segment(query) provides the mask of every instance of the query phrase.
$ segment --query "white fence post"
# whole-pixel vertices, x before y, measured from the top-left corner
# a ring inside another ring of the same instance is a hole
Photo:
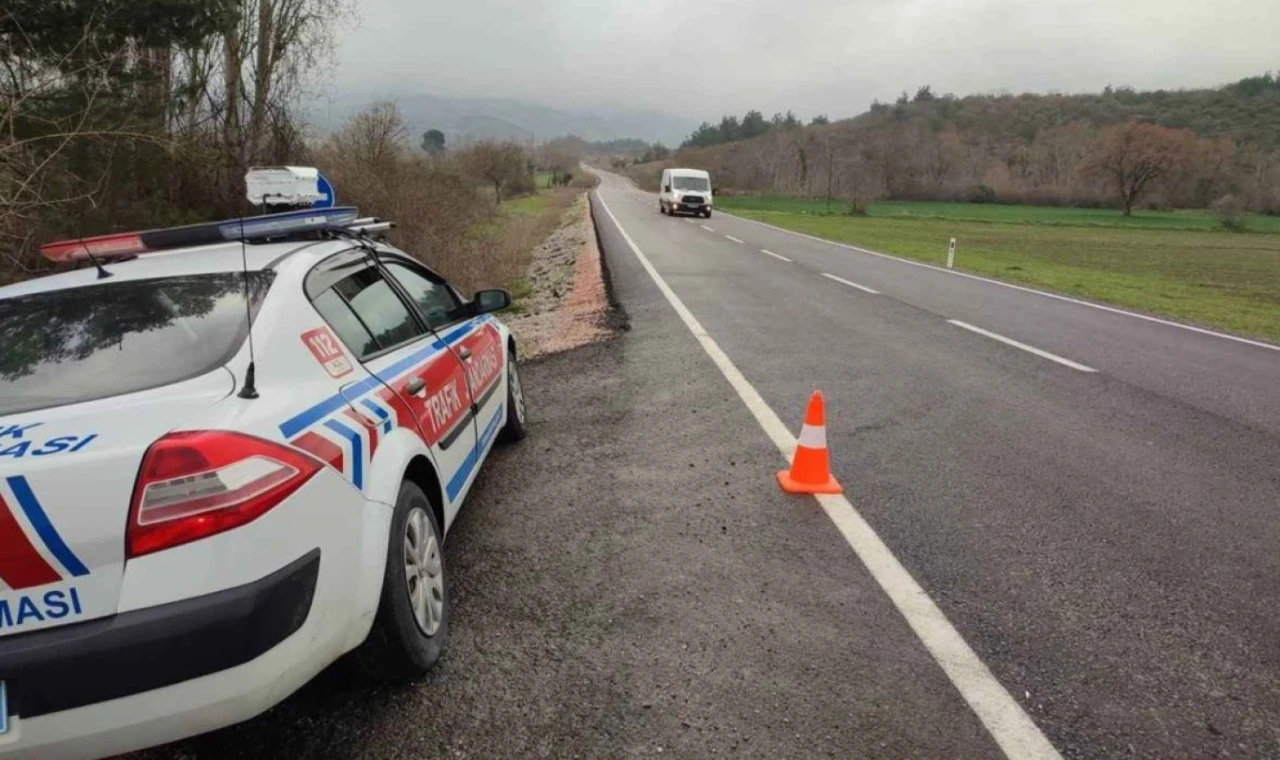
[[[956,240],[953,236],[950,240],[946,265],[948,269],[953,269],[956,247]]]

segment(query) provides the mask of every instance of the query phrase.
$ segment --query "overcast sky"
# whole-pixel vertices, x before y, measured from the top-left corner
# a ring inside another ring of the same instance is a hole
[[[875,98],[886,100],[927,82],[936,93],[1097,91],[1109,83],[1143,89],[1211,86],[1280,67],[1280,0],[460,0],[358,0],[359,25],[339,31],[338,63],[330,88],[340,95],[432,94],[508,97],[567,108],[642,107],[700,120],[757,107],[767,114],[792,108],[800,115],[855,116]]]

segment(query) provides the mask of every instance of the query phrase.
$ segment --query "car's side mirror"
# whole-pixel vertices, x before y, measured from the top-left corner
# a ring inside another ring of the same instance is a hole
[[[664,192],[668,192],[668,193],[672,191],[671,185],[667,184],[669,185],[664,186]]]
[[[720,194],[720,189],[718,188],[712,188],[712,195],[716,195]]]
[[[512,301],[510,294],[504,289],[488,289],[479,291],[473,296],[473,305],[476,315],[500,311],[511,305]]]

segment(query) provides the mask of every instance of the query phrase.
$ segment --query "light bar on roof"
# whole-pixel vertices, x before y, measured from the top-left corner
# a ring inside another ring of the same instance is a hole
[[[359,210],[354,207],[334,207],[322,209],[311,209],[197,224],[181,227],[122,233],[53,242],[40,246],[41,254],[54,262],[65,263],[97,259],[119,259],[152,252],[240,240],[259,241],[316,231],[332,227],[344,227],[357,219]]]

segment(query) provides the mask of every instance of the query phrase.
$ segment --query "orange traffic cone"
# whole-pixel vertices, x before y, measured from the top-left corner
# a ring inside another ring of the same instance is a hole
[[[830,473],[829,455],[826,440],[824,398],[821,392],[815,390],[810,398],[802,430],[798,438],[791,468],[777,473],[777,477],[782,490],[789,493],[812,494],[833,494],[842,493],[842,488]]]

